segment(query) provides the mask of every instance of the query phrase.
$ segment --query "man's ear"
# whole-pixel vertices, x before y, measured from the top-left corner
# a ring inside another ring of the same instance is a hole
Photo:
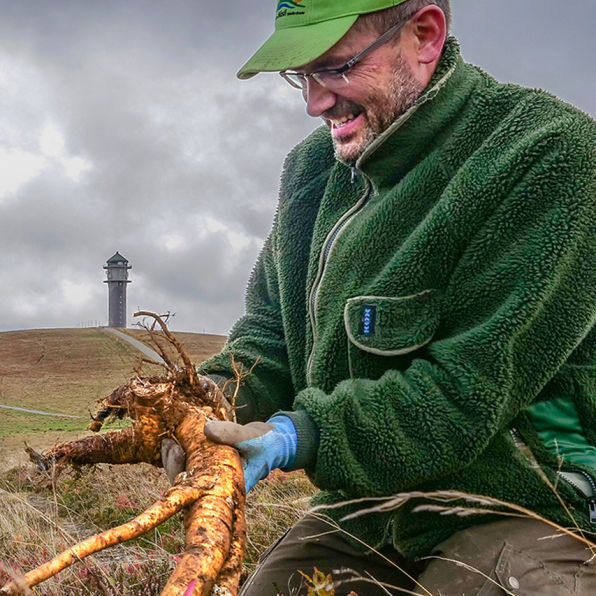
[[[446,18],[442,10],[437,5],[429,5],[417,12],[411,19],[412,31],[417,41],[417,59],[420,64],[428,65],[438,61],[445,43],[447,32]]]

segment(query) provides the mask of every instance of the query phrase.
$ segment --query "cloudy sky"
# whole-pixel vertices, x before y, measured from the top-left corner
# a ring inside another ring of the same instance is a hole
[[[280,169],[286,152],[319,123],[306,117],[300,96],[275,75],[261,75],[245,83],[234,79],[237,68],[272,30],[275,0],[240,1],[231,0],[0,0],[0,275],[0,330],[106,324],[107,292],[102,265],[117,250],[130,261],[129,316],[137,308],[175,312],[174,329],[225,334],[235,319],[242,314],[245,283],[274,214]],[[464,57],[502,80],[547,89],[596,116],[595,35],[596,1],[584,0],[453,0],[455,33],[461,41]]]

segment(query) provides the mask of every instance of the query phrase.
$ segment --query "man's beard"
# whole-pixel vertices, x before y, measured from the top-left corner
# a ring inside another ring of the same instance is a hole
[[[336,158],[349,165],[354,165],[366,148],[398,118],[408,110],[421,95],[425,87],[418,81],[407,63],[400,53],[397,58],[394,68],[392,81],[388,93],[384,95],[372,94],[365,103],[367,108],[354,103],[355,109],[359,112],[365,111],[367,125],[363,136],[357,144],[344,147],[340,142],[334,142]],[[341,106],[344,113],[354,111]]]

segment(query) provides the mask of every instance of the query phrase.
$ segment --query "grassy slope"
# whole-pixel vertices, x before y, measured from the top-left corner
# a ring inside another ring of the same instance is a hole
[[[95,402],[129,379],[133,375],[140,354],[135,348],[100,329],[65,329],[31,330],[0,333],[0,404],[79,416],[80,418],[59,418],[4,409],[0,409],[0,461],[3,468],[22,462],[22,445],[25,440],[35,448],[46,447],[56,441],[71,440],[84,433],[89,419],[89,411],[95,410]],[[220,349],[225,339],[221,336],[180,333],[177,335],[193,359],[197,364]],[[129,333],[140,339],[144,339],[142,330],[134,330]],[[148,373],[151,368],[143,367]]]
[[[88,415],[88,407],[95,401],[126,381],[133,369],[137,352],[133,347],[114,340],[99,329],[51,329],[0,333],[0,401],[5,404],[68,414]]]

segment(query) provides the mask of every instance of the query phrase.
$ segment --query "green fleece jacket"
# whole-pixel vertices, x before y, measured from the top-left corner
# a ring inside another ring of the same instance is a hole
[[[543,447],[528,410],[531,405],[561,398],[572,404],[587,440],[596,445],[596,127],[590,118],[545,92],[501,84],[461,59],[457,42],[450,38],[433,79],[417,103],[368,147],[353,169],[335,160],[329,130],[321,127],[293,150],[285,163],[275,224],[252,274],[246,297],[246,314],[236,324],[223,351],[203,365],[204,373],[232,376],[231,355],[247,368],[258,362],[242,389],[240,420],[264,419],[281,410],[291,417],[298,431],[297,467],[304,467],[322,492],[316,501],[327,503],[413,491],[448,489],[484,494],[525,506],[569,526],[573,524],[509,431],[516,428],[553,482],[561,458]],[[423,501],[414,500],[393,512],[374,514],[341,524],[373,547],[391,542],[407,556],[426,555],[436,544],[467,525],[496,519],[490,515],[463,518],[411,511]],[[557,486],[580,526],[590,529],[586,499],[561,481]],[[353,509],[345,506],[328,512],[338,519]]]

